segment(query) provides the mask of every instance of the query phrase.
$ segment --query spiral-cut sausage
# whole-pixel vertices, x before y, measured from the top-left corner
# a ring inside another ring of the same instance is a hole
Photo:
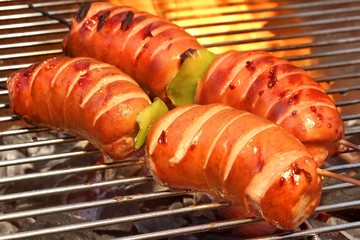
[[[190,49],[197,49],[202,48],[195,38],[191,36],[178,26],[160,17],[152,15],[148,13],[142,12],[130,7],[119,7],[103,2],[85,3],[72,21],[71,28],[69,34],[64,38],[63,45],[64,52],[71,56],[89,56],[114,65],[138,81],[139,84],[146,89],[151,96],[157,96],[166,101],[166,87],[179,70],[184,55]]]
[[[163,184],[176,188],[188,188],[211,193],[242,205],[250,213],[263,217],[269,222],[277,227],[284,229],[290,229],[299,225],[312,213],[319,202],[321,194],[321,180],[316,171],[317,165],[308,151],[300,141],[280,127],[261,117],[220,104],[212,104],[208,105],[187,105],[173,109],[155,121],[150,130],[146,147],[146,151],[150,168],[156,179]]]
[[[258,51],[241,52],[237,51],[229,51],[217,56],[203,78],[198,83],[194,102],[199,104],[222,103],[243,110],[248,111],[268,119],[282,127],[295,136],[306,145],[311,153],[315,158],[319,165],[338,149],[339,140],[343,138],[344,130],[341,117],[336,107],[320,85],[311,78],[308,73],[283,59],[277,58],[266,52]]]
[[[80,58],[56,57],[17,71],[10,76],[7,83],[9,92],[11,110],[28,122],[37,126],[43,126],[65,130],[85,138],[110,157],[116,159],[122,159],[137,151],[134,147],[134,139],[138,131],[138,126],[135,120],[137,114],[151,103],[149,98],[134,80],[113,66],[90,58]]]

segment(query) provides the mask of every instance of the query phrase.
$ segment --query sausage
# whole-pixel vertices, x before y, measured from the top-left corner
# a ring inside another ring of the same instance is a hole
[[[250,112],[268,119],[287,130],[305,144],[320,166],[324,160],[335,153],[339,146],[339,141],[344,137],[344,130],[343,123],[334,103],[319,84],[305,71],[295,66],[286,60],[275,57],[265,51],[249,51],[243,52],[231,50],[218,55],[212,63],[207,72],[198,83],[194,100],[197,104],[221,103]]]
[[[188,188],[206,192],[222,197],[236,204],[240,204],[251,214],[262,217],[275,226],[282,229],[293,229],[305,220],[312,213],[319,202],[321,194],[321,180],[316,170],[317,165],[313,158],[301,142],[282,128],[271,122],[256,115],[221,104],[198,105],[192,104],[175,108],[166,113],[156,120],[150,129],[145,149],[148,163],[153,175],[156,180],[165,185],[175,188]]]
[[[198,82],[193,103],[204,104],[219,102],[243,110],[249,111],[270,120],[283,127],[303,142],[314,157],[319,166],[339,149],[339,141],[344,137],[344,128],[340,115],[332,101],[318,83],[313,80],[309,74],[284,59],[277,58],[268,53],[261,51],[250,51],[240,52],[231,50],[218,55],[202,79]],[[166,90],[172,80],[180,70],[182,61],[194,52],[202,48],[195,38],[186,33],[183,29],[164,19],[129,7],[117,7],[107,3],[94,2],[84,4],[74,18],[68,35],[64,38],[63,45],[64,52],[71,56],[90,56],[115,65],[134,78],[146,91],[151,97],[158,96],[171,106]]]
[[[82,56],[92,57],[116,66],[132,77],[153,97],[158,97],[167,103],[166,87],[179,70],[180,66],[188,51],[202,48],[195,38],[190,35],[178,26],[160,17],[152,15],[148,13],[142,12],[130,7],[117,7],[108,3],[102,2],[96,2],[92,3],[85,3],[72,20],[70,32],[64,37],[63,44],[64,51],[67,55],[75,57]]]
[[[122,159],[136,152],[134,145],[134,139],[139,130],[136,121],[136,115],[151,103],[149,98],[134,80],[113,66],[90,58],[84,57],[71,59],[67,57],[55,57],[15,72],[8,78],[7,85],[9,92],[11,110],[32,125],[49,127],[67,131],[79,136],[83,137],[110,157],[114,159]]]
[[[280,127],[258,116],[220,104],[210,105],[188,105],[176,108],[153,123],[146,144],[146,154],[155,179],[162,183],[175,188],[189,188],[214,194],[241,205],[250,213],[263,217],[275,226],[284,229],[294,228],[312,213],[319,201],[321,193],[321,181],[316,172],[316,163],[300,141]],[[121,159],[135,153],[134,139],[138,131],[136,120],[137,114],[150,105],[151,101],[134,80],[113,66],[87,57],[78,58],[56,57],[14,72],[7,81],[9,92],[11,110],[30,124],[49,127],[67,131],[85,138],[113,159]]]

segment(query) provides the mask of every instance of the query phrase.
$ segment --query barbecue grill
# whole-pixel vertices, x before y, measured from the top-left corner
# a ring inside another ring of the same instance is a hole
[[[28,2],[68,22],[83,0],[41,1],[0,0],[0,192],[0,240],[11,239],[183,239],[235,239],[255,236],[246,235],[253,225],[263,220],[253,218],[243,219],[227,218],[221,213],[232,204],[191,190],[175,190],[157,185],[146,170],[146,164],[141,154],[120,162],[114,162],[104,157],[84,140],[66,133],[28,125],[10,112],[6,84],[7,76],[15,70],[50,57],[63,55],[61,48],[62,37],[68,32],[67,26],[29,8]],[[160,15],[183,27],[200,41],[204,46],[217,53],[230,49],[245,50],[266,50],[277,56],[285,58],[309,72],[323,86],[339,108],[346,128],[345,139],[359,145],[360,141],[360,6],[360,0],[333,0],[313,1],[269,0],[263,1],[230,0],[198,1],[176,0],[172,1],[155,0],[147,2],[133,0],[128,3]],[[294,231],[263,233],[255,237],[261,239],[288,239],[293,238],[330,239],[360,239],[360,187],[325,177],[322,200],[315,213],[303,224]],[[341,153],[323,164],[327,170],[359,178],[360,154],[351,148],[343,148]],[[122,5],[125,1],[113,1]]]

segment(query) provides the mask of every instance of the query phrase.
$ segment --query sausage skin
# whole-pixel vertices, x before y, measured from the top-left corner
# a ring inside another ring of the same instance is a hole
[[[179,70],[184,54],[190,49],[198,49],[202,48],[195,38],[190,35],[180,27],[160,17],[152,15],[148,13],[142,12],[130,7],[119,7],[103,2],[85,3],[80,9],[77,15],[73,18],[70,31],[65,37],[63,41],[63,48],[65,53],[72,57],[85,56],[92,57],[116,66],[132,77],[153,97],[157,96],[165,102],[169,102],[166,95],[166,88],[170,82]]]
[[[248,111],[268,119],[287,130],[305,144],[320,166],[325,160],[336,152],[339,146],[339,141],[344,137],[344,129],[341,117],[335,105],[323,89],[308,73],[292,64],[286,60],[275,57],[265,51],[251,51],[243,52],[231,50],[218,55],[212,63],[206,74],[198,83],[194,102],[198,104],[221,103],[243,110]]]
[[[312,213],[319,202],[321,194],[321,180],[316,171],[317,165],[306,148],[300,141],[280,127],[269,121],[253,114],[220,104],[198,105],[192,104],[175,108],[162,116],[154,122],[149,132],[146,148],[146,154],[150,168],[154,177],[162,184],[175,188],[189,188],[214,194],[241,205],[251,214],[262,217],[275,226],[282,229],[293,229],[301,223]]]
[[[83,137],[110,157],[114,159],[122,159],[136,152],[134,145],[134,139],[138,131],[138,126],[135,120],[137,114],[151,103],[149,98],[134,80],[113,66],[90,58],[81,58],[55,57],[14,72],[9,78],[7,82],[9,93],[11,110],[32,125],[49,127],[67,131]]]

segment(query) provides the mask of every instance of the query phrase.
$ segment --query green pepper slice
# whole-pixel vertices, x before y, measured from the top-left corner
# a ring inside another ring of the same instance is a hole
[[[198,50],[194,53],[187,57],[182,64],[179,71],[170,83],[167,88],[167,95],[174,105],[175,106],[180,106],[193,103],[193,100],[195,95],[196,87],[198,82],[206,72],[210,66],[216,55],[205,48]]]
[[[153,122],[162,115],[168,111],[168,109],[165,103],[161,100],[159,98],[155,98],[154,102],[138,113],[136,117],[136,122],[138,123],[139,127],[139,131],[136,137],[135,138],[135,149],[139,149],[142,147],[146,140],[148,132]]]

